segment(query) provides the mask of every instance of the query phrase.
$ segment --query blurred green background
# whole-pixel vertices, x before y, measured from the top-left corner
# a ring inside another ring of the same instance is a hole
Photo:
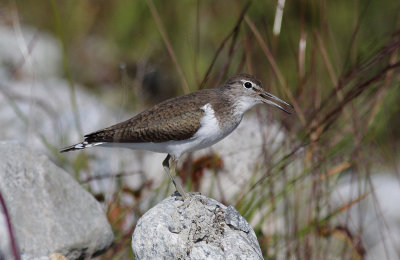
[[[279,34],[273,32],[278,1],[185,1],[71,0],[67,1],[47,0],[43,1],[17,0],[0,5],[0,14],[3,22],[12,26],[15,12],[20,23],[50,33],[60,41],[63,49],[63,76],[71,82],[79,83],[106,103],[115,104],[132,113],[168,98],[201,88],[221,85],[227,77],[239,72],[246,72],[256,75],[263,83],[265,89],[295,105],[296,113],[290,117],[277,113],[273,114],[287,132],[286,151],[259,184],[249,184],[247,194],[228,199],[249,221],[260,204],[272,203],[270,214],[280,202],[287,208],[286,215],[296,215],[305,210],[309,216],[306,221],[298,219],[298,225],[290,225],[284,234],[265,234],[258,225],[255,229],[266,259],[286,258],[315,259],[325,254],[344,259],[364,259],[366,255],[362,243],[357,245],[360,234],[335,227],[335,218],[363,198],[365,194],[360,191],[358,198],[340,208],[321,213],[321,205],[326,205],[331,195],[333,183],[351,170],[360,181],[369,180],[371,172],[389,171],[399,178],[400,104],[399,50],[400,46],[400,1],[350,1],[346,0],[328,1],[285,1]],[[114,247],[103,258],[122,259],[132,257],[129,247],[128,232],[115,225],[116,233],[120,232]],[[287,185],[277,192],[270,190],[274,178],[292,166],[297,174],[286,176]],[[288,202],[285,197],[296,197],[297,192],[313,187],[305,202]],[[346,238],[339,238],[343,245],[338,248],[328,246],[331,238],[339,233]],[[297,168],[292,165],[293,160],[301,161],[301,167]],[[281,241],[291,246],[282,247]]]
[[[161,91],[161,96],[148,98],[147,103],[155,103],[170,96],[183,93],[183,87],[176,69],[160,33],[160,29],[146,1],[82,1],[78,0],[66,1],[25,1],[9,1],[10,6],[16,6],[21,22],[49,32],[59,38],[65,50],[66,69],[72,79],[83,84],[99,94],[121,89],[123,78],[119,65],[122,63],[127,65],[127,76],[134,79],[140,66],[155,73],[156,77],[150,78],[148,83],[156,91]],[[307,90],[313,91],[311,87],[318,87],[323,94],[332,89],[333,82],[329,75],[328,66],[322,55],[326,54],[334,74],[338,77],[344,74],[361,61],[369,57],[399,32],[399,10],[400,2],[388,1],[296,1],[285,4],[280,35],[273,35],[272,31],[277,1],[251,1],[246,14],[256,26],[264,41],[268,44],[273,55],[292,92],[301,91],[299,99],[308,99]],[[235,26],[247,2],[244,1],[153,1],[162,28],[169,40],[186,82],[191,91],[196,90],[202,81],[219,46]],[[267,89],[273,88],[276,83],[269,63],[248,26],[244,21],[240,26],[240,30],[231,61],[227,45],[219,56],[211,72],[212,76],[217,75],[229,62],[228,69],[224,73],[225,77],[239,71],[251,72],[261,79]],[[390,112],[384,117],[377,117],[381,122],[377,123],[373,133],[374,137],[391,144],[398,139],[395,129],[399,127],[398,112],[398,91],[394,91],[384,103],[381,109]],[[306,41],[305,60],[303,64],[299,64],[299,39],[302,34]],[[283,92],[278,86],[273,90],[279,94]],[[7,4],[2,13],[7,17]],[[125,106],[132,106],[132,102],[125,102]]]

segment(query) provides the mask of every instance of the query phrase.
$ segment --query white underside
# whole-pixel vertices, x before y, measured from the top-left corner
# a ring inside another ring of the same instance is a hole
[[[219,141],[228,135],[236,128],[240,121],[235,124],[229,129],[224,129],[224,131],[221,131],[217,119],[214,114],[214,110],[212,108],[210,104],[206,104],[201,108],[204,110],[205,114],[201,121],[201,126],[194,136],[191,139],[178,141],[171,141],[159,143],[147,142],[149,143],[96,143],[96,145],[107,147],[121,147],[138,150],[144,150],[156,152],[161,153],[166,153],[170,154],[178,159],[183,153],[202,149],[211,146]]]

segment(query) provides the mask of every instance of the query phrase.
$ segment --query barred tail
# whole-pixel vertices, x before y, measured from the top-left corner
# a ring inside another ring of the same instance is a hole
[[[70,146],[64,148],[60,150],[60,153],[72,151],[76,150],[80,150],[91,147],[103,144],[102,142],[90,143],[86,141],[83,141],[83,142]]]

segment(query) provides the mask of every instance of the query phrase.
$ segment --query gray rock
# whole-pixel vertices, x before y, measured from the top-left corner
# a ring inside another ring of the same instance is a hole
[[[27,254],[22,254],[21,256],[21,260],[53,260],[48,256],[35,257]]]
[[[374,168],[375,173],[364,179],[360,179],[356,177],[357,173],[350,171],[341,177],[334,187],[331,198],[331,205],[336,208],[342,207],[353,201],[360,200],[356,205],[341,213],[336,220],[339,225],[346,225],[345,223],[349,222],[349,215],[351,218],[351,225],[348,226],[352,234],[359,234],[363,245],[366,250],[366,259],[399,259],[400,251],[400,205],[399,201],[400,195],[400,189],[399,180],[396,172],[379,172]],[[361,194],[369,194],[360,201]],[[359,230],[362,226],[362,232]]]
[[[62,53],[59,41],[52,36],[36,28],[25,25],[20,26],[21,31],[16,31],[15,27],[7,26],[0,22],[0,75],[9,74],[7,71],[14,67],[21,76],[30,76],[38,78],[49,76],[59,75],[62,70]],[[21,63],[21,60],[26,59],[24,51],[24,47],[30,45],[29,54],[29,59],[25,62]]]
[[[181,197],[171,196],[166,199],[151,209],[139,219],[132,237],[132,247],[136,259],[158,259],[162,258],[181,259],[263,259],[261,251],[256,236],[254,232],[246,221],[232,206],[228,207],[210,198],[197,194],[191,194],[188,200],[182,201]]]
[[[102,209],[100,204],[68,174],[54,164],[45,156],[36,154],[28,149],[14,142],[0,142],[0,188],[7,205],[20,251],[23,255],[38,258],[58,252],[70,259],[75,259],[98,254],[107,249],[113,241],[113,233]]]
[[[237,229],[245,232],[249,232],[251,229],[250,225],[247,222],[238,212],[234,207],[230,205],[227,209],[226,212],[226,223],[231,226]]]

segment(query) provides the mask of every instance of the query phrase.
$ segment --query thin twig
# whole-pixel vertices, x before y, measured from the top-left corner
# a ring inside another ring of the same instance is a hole
[[[62,49],[62,62],[64,71],[69,85],[70,93],[70,98],[74,115],[74,119],[75,123],[78,133],[82,134],[82,130],[80,118],[78,111],[78,107],[76,98],[76,94],[74,82],[72,79],[72,77],[69,65],[67,51],[66,43],[62,25],[58,11],[57,6],[54,0],[49,0],[52,10],[54,17],[55,30],[56,30]]]
[[[235,38],[237,37],[241,23],[242,23],[243,19],[248,8],[250,7],[251,1],[248,1],[242,10],[241,14],[240,14],[239,18],[231,32],[224,38],[216,52],[210,65],[208,68],[206,73],[199,87],[199,89],[203,89],[208,80],[211,73],[213,67],[219,55],[223,49],[225,45],[232,36]],[[235,40],[231,41],[231,46],[230,50],[232,51],[233,45],[234,47]]]
[[[324,133],[331,125],[334,121],[340,111],[351,101],[357,97],[363,92],[367,89],[367,87],[376,82],[380,80],[385,76],[387,72],[400,66],[400,61],[393,64],[387,66],[383,69],[379,71],[376,75],[360,84],[350,90],[341,102],[340,102],[332,109],[326,115],[316,126],[310,129],[310,132],[312,132],[318,127],[324,124],[323,131]]]
[[[255,36],[260,46],[267,58],[274,72],[274,73],[278,80],[285,93],[288,97],[290,101],[293,105],[296,112],[296,114],[300,121],[303,126],[306,126],[306,122],[305,117],[297,101],[288,87],[286,81],[278,67],[278,66],[271,52],[263,40],[261,35],[258,30],[254,24],[248,17],[249,16],[245,16],[245,20],[248,25]]]
[[[183,90],[185,94],[190,92],[190,90],[181,67],[178,62],[177,59],[176,55],[169,40],[164,28],[157,10],[152,1],[153,0],[146,0],[146,2],[149,8],[156,23],[158,29],[166,46],[166,47],[171,58],[179,75],[181,82],[182,86],[182,90]]]
[[[276,36],[280,34],[282,21],[283,12],[285,4],[285,0],[278,0],[278,1],[275,14],[275,18],[273,28],[273,34]]]
[[[12,225],[8,211],[3,197],[0,191],[0,205],[1,205],[5,220],[6,220],[7,227],[9,235],[11,246],[11,250],[15,260],[19,260],[20,259],[20,255],[19,254],[15,236],[13,230]]]
[[[384,47],[374,55],[372,55],[368,58],[357,65],[347,73],[341,77],[338,81],[338,86],[332,90],[330,94],[328,94],[326,98],[322,101],[320,106],[315,108],[315,110],[310,114],[306,129],[310,128],[315,122],[314,122],[318,114],[322,114],[320,112],[327,108],[330,103],[334,98],[336,92],[346,87],[352,81],[358,76],[363,75],[368,75],[370,70],[376,67],[378,63],[392,53],[400,49],[400,41],[394,41]]]
[[[142,171],[138,171],[136,172],[130,172],[132,173],[122,172],[123,173],[105,175],[90,176],[87,178],[79,182],[84,183],[86,183],[97,180],[107,179],[111,178],[110,179],[132,176],[138,174],[140,175],[145,173]]]

